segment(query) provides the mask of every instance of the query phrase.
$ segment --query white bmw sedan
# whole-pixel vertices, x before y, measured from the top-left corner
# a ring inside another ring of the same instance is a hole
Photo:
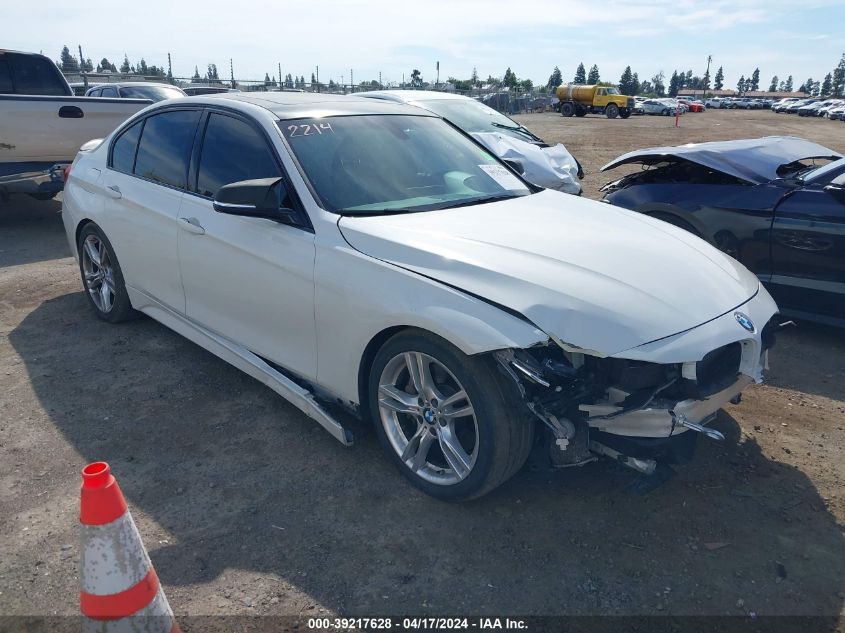
[[[527,182],[480,144],[435,115],[421,109],[369,99],[290,93],[234,93],[166,101],[139,112],[104,140],[88,143],[75,159],[64,192],[63,220],[92,309],[101,320],[118,323],[143,312],[268,385],[348,445],[353,435],[334,412],[340,404],[373,423],[388,455],[418,488],[444,499],[476,498],[503,483],[522,466],[532,449],[556,466],[579,464],[608,455],[652,477],[689,456],[698,435],[721,436],[707,423],[748,384],[761,380],[776,306],[756,277],[734,260],[681,229],[630,211],[539,188]]]

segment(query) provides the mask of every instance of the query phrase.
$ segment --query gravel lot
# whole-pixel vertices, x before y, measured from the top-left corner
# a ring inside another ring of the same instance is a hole
[[[634,475],[608,462],[549,474],[526,469],[488,497],[465,505],[445,505],[417,492],[383,459],[374,434],[361,425],[353,448],[345,448],[268,389],[149,319],[113,327],[95,319],[85,302],[61,224],[60,203],[18,199],[0,211],[0,613],[10,616],[78,613],[78,471],[87,461],[108,460],[117,476],[176,615],[233,614],[341,615],[416,614],[825,615],[834,627],[845,603],[845,502],[845,332],[805,324],[781,336],[772,354],[768,385],[749,388],[742,403],[721,413],[717,425],[729,439],[722,445],[702,440],[695,460],[668,483],[645,497],[623,489]],[[518,117],[547,141],[563,141],[585,166],[585,195],[598,198],[597,187],[612,178],[596,170],[618,154],[640,147],[783,133],[804,136],[845,152],[845,124],[755,111],[713,111],[683,116],[679,129],[663,117],[564,119],[551,113]]]

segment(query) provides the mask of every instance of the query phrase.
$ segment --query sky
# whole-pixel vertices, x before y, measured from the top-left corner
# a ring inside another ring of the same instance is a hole
[[[436,63],[440,61],[440,78],[469,78],[475,67],[480,77],[501,77],[509,66],[521,78],[545,84],[555,66],[560,66],[565,82],[572,79],[579,62],[598,65],[602,80],[617,81],[627,64],[645,80],[662,70],[667,78],[675,68],[703,75],[712,54],[711,77],[723,65],[726,88],[735,88],[738,78],[760,67],[762,88],[766,89],[773,75],[794,77],[795,89],[809,77],[819,80],[834,68],[845,49],[845,0],[543,0],[428,0],[411,4],[400,0],[309,0],[305,2],[239,0],[222,3],[209,0],[145,0],[141,4],[105,2],[31,3],[1,0],[4,24],[2,47],[42,53],[58,60],[62,46],[67,44],[75,56],[78,44],[95,65],[104,56],[119,66],[125,53],[134,65],[143,57],[148,64],[165,65],[171,52],[174,76],[192,76],[196,65],[203,75],[209,62],[217,64],[221,78],[229,76],[229,61],[232,57],[236,79],[263,79],[265,73],[277,76],[279,63],[283,74],[310,76],[319,65],[319,81],[360,81],[382,78],[383,82],[400,82],[417,67],[427,82],[436,79]]]

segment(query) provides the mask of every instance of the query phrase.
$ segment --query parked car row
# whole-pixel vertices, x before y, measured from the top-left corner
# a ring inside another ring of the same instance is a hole
[[[745,97],[712,97],[707,99],[705,103],[708,108],[721,109],[744,109],[748,110],[755,109],[764,109],[770,107],[772,103],[772,99],[761,99]]]
[[[841,120],[843,111],[845,108],[845,99],[840,99],[832,98],[828,99],[816,98],[786,98],[775,103],[771,106],[771,110],[776,113],[798,114],[799,116],[824,117],[834,120]]]

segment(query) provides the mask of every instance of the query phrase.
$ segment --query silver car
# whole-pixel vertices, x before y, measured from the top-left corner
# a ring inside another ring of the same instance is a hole
[[[180,88],[164,83],[159,83],[139,81],[135,82],[124,82],[99,85],[89,89],[85,94],[86,97],[146,99],[155,102],[173,98],[183,97],[187,95]]]
[[[474,99],[460,95],[431,91],[403,90],[356,92],[355,97],[364,97],[408,104],[422,108],[438,115],[474,138],[511,166],[529,181],[542,187],[580,196],[582,189],[578,179],[583,178],[583,171],[580,164],[561,143],[551,147],[522,125],[490,107]]]
[[[663,100],[650,99],[645,101],[641,104],[644,114],[656,115],[673,116],[676,114],[677,105]]]

